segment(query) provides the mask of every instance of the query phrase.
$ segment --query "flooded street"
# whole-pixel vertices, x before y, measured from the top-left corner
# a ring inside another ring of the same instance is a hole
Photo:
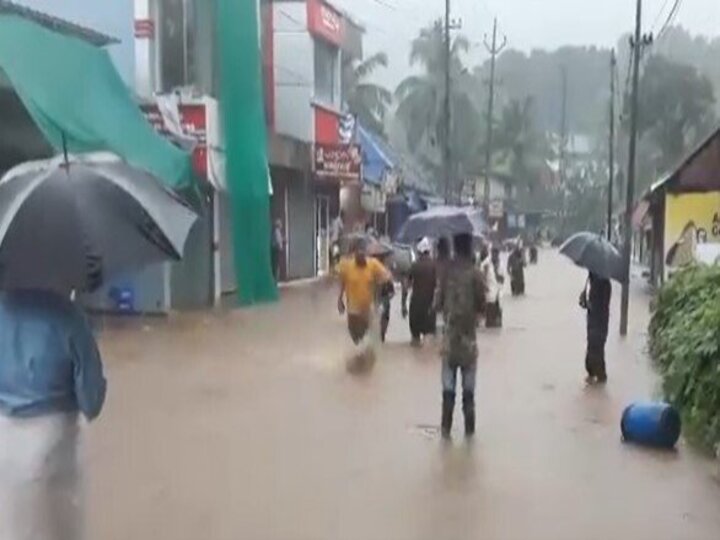
[[[622,444],[618,424],[623,407],[632,400],[653,397],[657,387],[644,356],[647,298],[639,290],[633,295],[630,338],[617,338],[619,287],[614,288],[610,338],[607,350],[610,383],[603,389],[586,389],[583,384],[584,316],[576,302],[586,276],[552,253],[542,251],[540,265],[527,271],[528,296],[519,300],[504,298],[504,330],[481,333],[477,399],[479,432],[471,445],[462,440],[459,403],[453,443],[444,444],[437,435],[440,411],[439,361],[434,349],[411,350],[407,325],[399,316],[399,293],[395,301],[388,342],[370,376],[349,376],[343,366],[349,340],[335,309],[335,290],[323,286],[287,288],[279,305],[249,310],[176,315],[171,318],[104,323],[102,343],[109,383],[108,403],[102,417],[86,431],[89,539],[111,540],[339,540],[445,540],[479,538],[486,540],[607,540],[710,540],[720,538],[720,485],[713,477],[713,465],[682,445],[677,453],[656,453]]]

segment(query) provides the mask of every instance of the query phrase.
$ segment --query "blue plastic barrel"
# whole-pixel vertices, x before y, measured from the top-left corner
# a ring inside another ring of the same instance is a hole
[[[669,449],[673,448],[678,441],[681,431],[681,418],[677,410],[669,404],[661,402],[638,402],[628,406],[623,413],[621,423],[621,429],[624,440],[630,442],[653,447]]]

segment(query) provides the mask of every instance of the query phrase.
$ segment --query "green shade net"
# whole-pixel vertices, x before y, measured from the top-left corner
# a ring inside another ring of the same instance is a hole
[[[97,151],[113,152],[135,166],[152,173],[172,189],[188,188],[192,181],[190,156],[156,133],[146,120],[115,68],[107,52],[78,39],[50,31],[42,26],[13,15],[0,15],[0,68],[6,75],[32,118],[55,151],[63,151],[63,138],[69,153],[83,153]]]
[[[234,253],[240,305],[247,305],[271,301],[277,299],[277,291],[271,270],[270,255],[270,231],[266,129],[262,86],[257,3],[251,0],[217,0],[217,20],[220,67],[220,102],[226,145],[226,164],[227,180],[232,200]]]

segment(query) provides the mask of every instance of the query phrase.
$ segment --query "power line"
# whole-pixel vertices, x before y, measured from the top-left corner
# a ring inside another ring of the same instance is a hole
[[[664,0],[664,1],[653,22],[651,29],[651,33],[654,33],[657,25],[660,20],[662,15],[670,0]]]
[[[670,27],[674,21],[682,5],[682,0],[675,0],[673,7],[668,15],[664,25],[658,33],[657,40],[661,38]]]

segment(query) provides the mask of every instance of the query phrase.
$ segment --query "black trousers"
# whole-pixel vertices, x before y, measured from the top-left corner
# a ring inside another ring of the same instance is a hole
[[[607,378],[605,358],[605,347],[608,331],[602,329],[588,328],[587,343],[585,362],[586,371],[590,377]]]
[[[282,252],[281,248],[273,247],[271,249],[271,262],[272,272],[276,283],[279,279],[280,265],[281,256]]]

